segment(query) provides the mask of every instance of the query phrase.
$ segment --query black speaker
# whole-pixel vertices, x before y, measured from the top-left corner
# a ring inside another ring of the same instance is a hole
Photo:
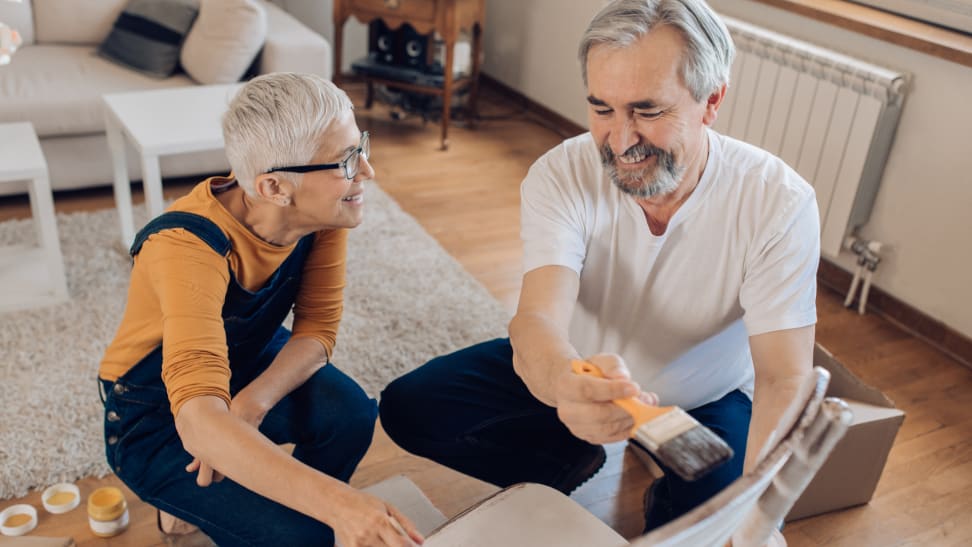
[[[411,25],[405,24],[393,31],[381,20],[374,20],[369,25],[369,57],[374,62],[422,71],[426,71],[430,65],[431,49],[431,35],[421,35]]]
[[[430,64],[431,36],[419,34],[413,27],[407,24],[403,24],[398,31],[400,42],[400,48],[399,52],[400,63],[408,68],[416,69],[422,71],[426,71]]]
[[[388,28],[382,20],[373,20],[369,26],[369,56],[376,62],[391,65],[397,64],[400,47],[398,33]]]

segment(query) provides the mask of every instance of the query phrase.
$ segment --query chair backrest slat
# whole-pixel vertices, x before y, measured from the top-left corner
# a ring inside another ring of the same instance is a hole
[[[792,506],[844,433],[850,420],[850,411],[845,403],[837,399],[824,399],[830,373],[823,368],[815,367],[812,374],[804,384],[771,438],[779,441],[770,445],[754,471],[742,477],[705,503],[679,518],[633,541],[631,547],[662,547],[691,545],[695,547],[723,547],[732,538],[734,547],[761,546]]]

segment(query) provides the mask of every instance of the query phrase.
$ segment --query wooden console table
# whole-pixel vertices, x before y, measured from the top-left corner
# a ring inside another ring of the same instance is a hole
[[[451,98],[455,91],[468,87],[467,110],[472,118],[476,110],[483,26],[485,18],[485,0],[334,0],[333,13],[335,27],[334,52],[334,81],[340,84],[343,37],[343,28],[348,18],[352,15],[365,24],[380,18],[390,29],[395,29],[406,23],[422,34],[437,32],[441,35],[445,45],[444,82],[442,87],[426,86],[369,76],[364,77],[368,85],[367,108],[371,107],[373,96],[373,84],[378,83],[426,94],[442,96],[441,145],[443,150],[448,148],[448,130]],[[455,44],[460,33],[463,29],[471,31],[471,75],[455,79],[453,73]]]

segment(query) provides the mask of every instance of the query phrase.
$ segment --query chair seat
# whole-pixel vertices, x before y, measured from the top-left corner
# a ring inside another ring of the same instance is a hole
[[[531,547],[546,546],[569,547],[615,547],[627,545],[627,540],[576,502],[555,489],[540,484],[522,483],[503,490],[469,509],[427,537],[423,547]]]

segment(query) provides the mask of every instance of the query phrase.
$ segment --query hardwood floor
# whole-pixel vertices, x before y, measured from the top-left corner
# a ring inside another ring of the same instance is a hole
[[[841,307],[842,296],[823,288],[819,289],[817,339],[865,381],[885,391],[907,414],[873,500],[868,505],[789,523],[784,532],[791,546],[972,545],[972,430],[972,371],[873,314],[862,316]],[[386,107],[378,105],[371,112],[358,107],[359,126],[372,132],[373,158],[378,183],[511,311],[516,304],[520,275],[518,185],[533,161],[563,137],[529,120],[521,113],[513,119],[487,119],[472,130],[460,126],[450,130],[451,150],[438,152],[438,125],[414,119],[393,122]],[[377,428],[374,444],[351,481],[361,487],[397,474],[407,474],[448,517],[496,490],[490,486],[401,451]],[[575,499],[627,537],[636,537],[642,526],[641,499],[653,475],[621,444],[609,446],[609,459],[604,469],[574,494]],[[155,527],[154,511],[129,493],[133,527],[110,542],[94,537],[88,529],[83,508],[52,517],[41,510],[40,526],[31,536],[72,536],[80,546],[113,545],[130,546],[163,545]],[[89,210],[113,206],[110,189],[57,194],[55,207],[60,211]],[[480,109],[486,119],[521,110],[486,92]],[[0,220],[30,215],[25,198],[0,198]],[[99,485],[119,483],[112,478],[84,479],[78,482],[84,496]],[[166,196],[181,195],[196,179],[166,182]],[[0,508],[20,501],[40,507],[38,492],[19,500],[4,500]],[[350,85],[357,105],[363,105],[363,87]]]

